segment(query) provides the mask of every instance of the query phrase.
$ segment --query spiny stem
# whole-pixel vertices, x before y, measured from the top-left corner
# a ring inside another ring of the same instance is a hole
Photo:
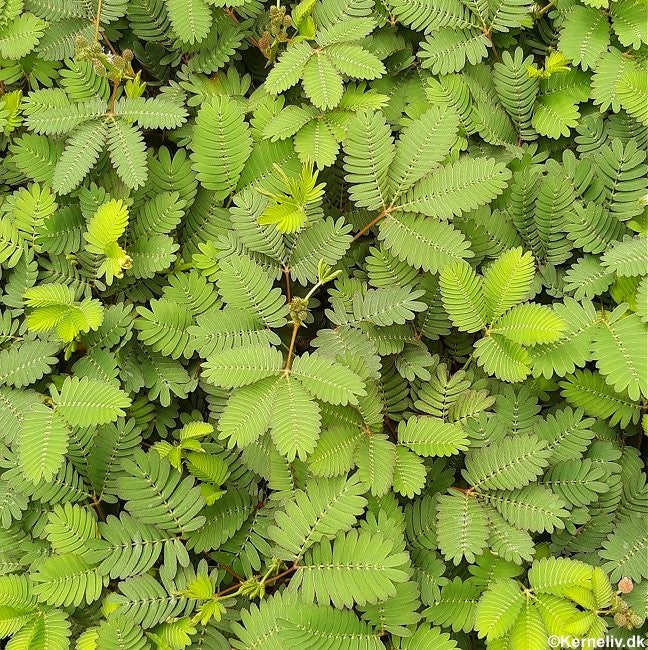
[[[223,590],[216,593],[213,597],[213,599],[217,599],[229,594],[234,595],[234,591],[238,593],[243,583],[239,582]]]

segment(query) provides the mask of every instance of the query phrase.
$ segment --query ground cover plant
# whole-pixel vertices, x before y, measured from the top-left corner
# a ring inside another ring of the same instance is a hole
[[[644,462],[648,391],[647,4],[636,0],[304,0],[290,4],[216,0],[0,0],[0,640],[6,650],[472,650],[542,650],[578,640],[645,635],[648,604],[648,494]]]

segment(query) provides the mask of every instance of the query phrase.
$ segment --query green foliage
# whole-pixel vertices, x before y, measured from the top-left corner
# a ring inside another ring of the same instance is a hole
[[[555,342],[561,339],[566,325],[562,319],[548,307],[533,303],[517,304],[528,297],[533,277],[533,256],[517,248],[506,252],[495,260],[486,270],[483,277],[478,277],[468,263],[460,262],[442,269],[440,285],[444,306],[454,325],[461,330],[471,332],[483,329],[486,336],[476,343],[475,354],[478,363],[486,372],[506,381],[520,381],[532,371],[529,366],[530,358],[525,347]]]
[[[644,632],[648,612],[646,434],[648,427],[647,15],[645,0],[291,0],[0,0],[0,647],[17,650],[546,650],[558,636],[584,648]]]
[[[495,579],[481,598],[476,609],[475,627],[480,636],[492,641],[502,638],[508,633],[511,647],[544,648],[549,644],[548,638],[558,629],[573,630],[572,635],[580,628],[587,628],[587,633],[601,635],[607,627],[599,616],[597,596],[593,582],[595,569],[582,563],[564,558],[546,558],[534,562],[528,574],[529,588],[525,591],[521,591],[519,583],[509,578]]]

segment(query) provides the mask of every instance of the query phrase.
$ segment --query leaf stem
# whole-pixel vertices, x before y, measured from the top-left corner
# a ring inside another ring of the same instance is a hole
[[[541,9],[535,14],[536,17],[540,17],[546,13],[554,6],[555,2],[555,0],[550,0],[550,2]]]
[[[463,366],[462,365],[462,370],[466,370],[474,359],[474,350],[473,353],[472,352]]]
[[[492,35],[491,29],[490,28],[488,29],[483,31],[484,34],[490,42],[491,46],[496,62],[500,62],[501,60],[498,52],[493,40]]]
[[[227,573],[236,579],[239,583],[243,581],[244,580],[229,567],[225,565],[219,564],[219,568],[221,568]]]
[[[397,433],[389,417],[385,416],[384,421],[384,423],[390,434],[396,443],[398,442],[398,438]]]
[[[101,507],[101,502],[94,493],[92,498],[93,500],[91,505],[94,507],[101,521],[105,521],[105,517],[102,506]]]
[[[298,563],[296,560],[290,567],[272,578],[265,579],[268,574],[267,572],[261,581],[266,586],[271,585],[295,572],[299,567]],[[219,599],[223,596],[227,595],[236,596],[240,591],[244,581],[241,581],[225,589],[214,594],[213,599],[215,600]]]
[[[102,0],[98,0],[97,13],[95,19],[95,30],[94,37],[95,43],[99,41],[100,20],[102,5]]]
[[[393,204],[386,208],[376,217],[364,227],[354,236],[352,241],[355,241],[365,234],[375,225],[386,216],[390,214],[394,208]]]
[[[113,86],[110,101],[110,109],[111,117],[114,113],[115,105],[117,91],[119,86],[119,82],[116,80],[114,81],[113,82]]]
[[[294,351],[297,335],[298,330],[300,326],[300,322],[294,322],[293,327],[291,339],[287,357],[283,371],[285,376],[288,375],[291,368]]]
[[[284,267],[283,272],[285,281],[287,302],[291,303],[292,297],[291,298],[290,278],[290,267]]]

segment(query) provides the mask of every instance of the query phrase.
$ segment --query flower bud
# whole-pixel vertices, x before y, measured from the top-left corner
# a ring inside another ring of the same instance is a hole
[[[294,297],[290,304],[290,310],[291,320],[295,323],[301,323],[305,321],[308,315],[308,300],[298,297]]]
[[[634,612],[630,614],[629,619],[629,623],[632,627],[633,628],[638,628],[642,626],[643,622],[643,620],[641,616]]]
[[[265,31],[259,39],[258,42],[258,46],[261,51],[266,51],[270,47],[271,41],[271,37],[269,32]]]
[[[617,587],[620,592],[624,594],[628,594],[631,593],[634,587],[633,583],[631,579],[624,576],[618,583]]]

